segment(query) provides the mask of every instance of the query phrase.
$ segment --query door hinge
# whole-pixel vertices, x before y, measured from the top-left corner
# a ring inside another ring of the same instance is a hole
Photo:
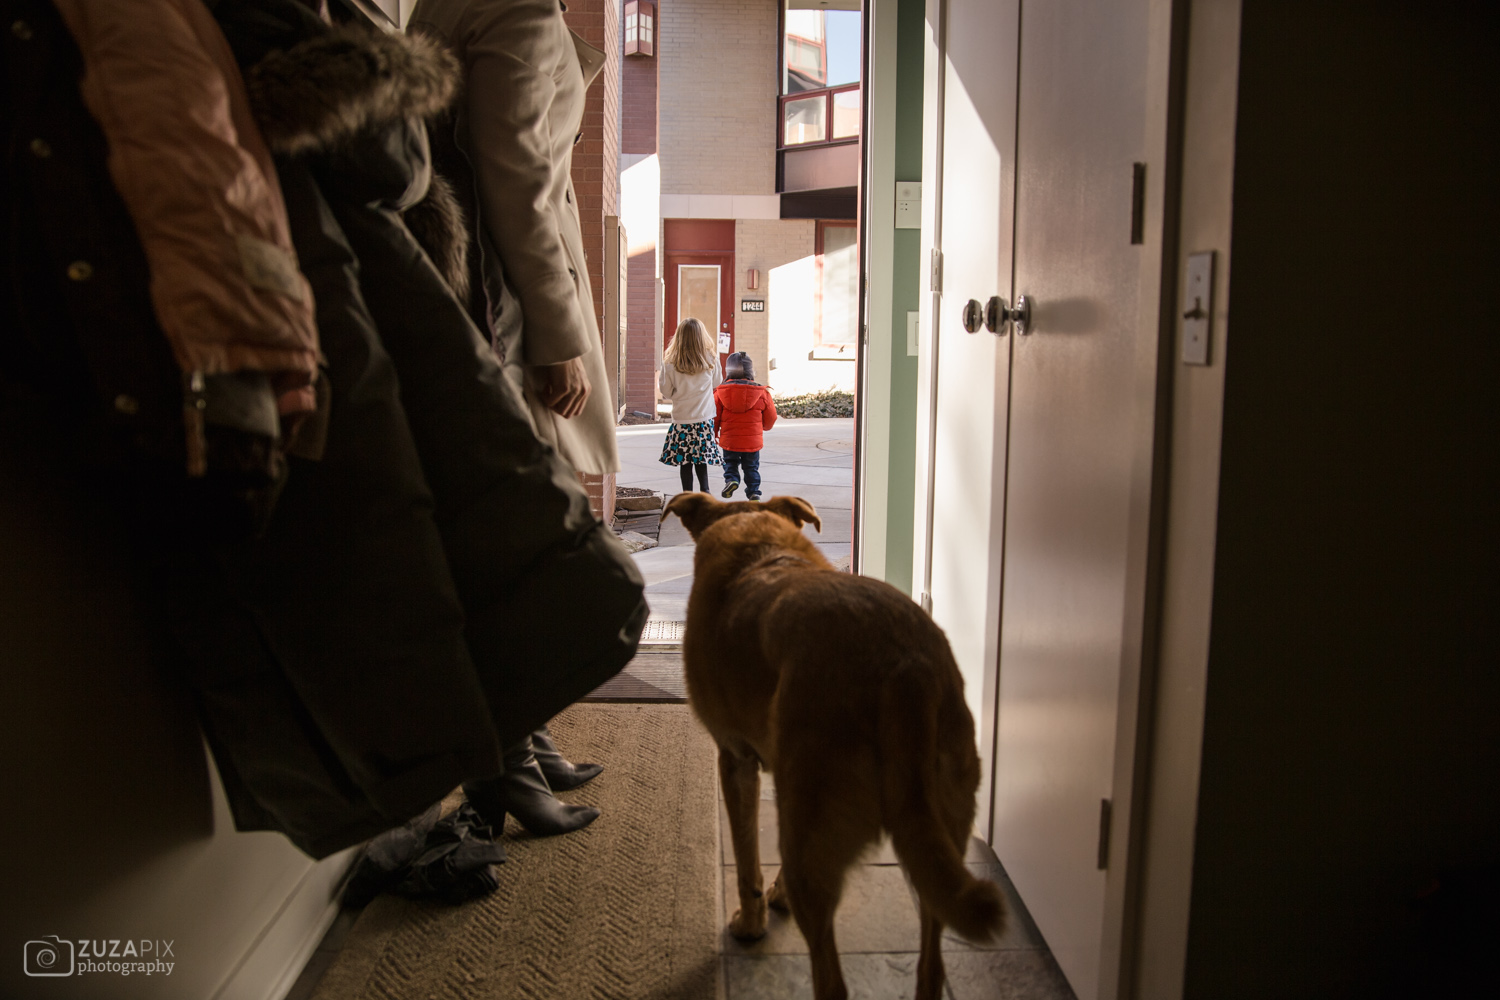
[[[930,593],[924,591],[919,594],[919,603],[924,612],[931,615],[932,609],[932,602]]]
[[[1099,870],[1106,870],[1108,865],[1112,804],[1110,798],[1101,799],[1100,812],[1097,866]]]
[[[930,292],[942,292],[942,253],[941,249],[934,247],[931,251],[930,278]]]

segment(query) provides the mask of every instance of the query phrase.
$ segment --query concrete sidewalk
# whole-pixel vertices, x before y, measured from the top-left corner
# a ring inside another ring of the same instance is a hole
[[[824,524],[821,535],[807,525],[804,530],[835,565],[846,565],[852,546],[853,452],[854,422],[852,418],[782,418],[766,436],[760,464],[763,496],[794,495],[812,502]],[[637,553],[634,557],[647,582],[646,593],[653,620],[684,621],[692,576],[693,543],[680,522],[673,516],[662,523],[659,547]],[[622,426],[616,430],[622,466],[617,482],[619,486],[653,489],[669,498],[681,490],[678,468],[660,464],[659,458],[668,423]],[[710,466],[710,491],[716,498],[723,486],[722,467]]]

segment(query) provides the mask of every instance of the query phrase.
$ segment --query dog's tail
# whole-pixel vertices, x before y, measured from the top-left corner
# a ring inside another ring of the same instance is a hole
[[[978,784],[979,763],[974,748],[972,719],[959,693],[950,695],[958,704],[942,704],[943,694],[929,678],[915,671],[904,671],[887,682],[881,713],[881,745],[899,749],[882,763],[885,825],[891,834],[893,847],[924,905],[944,924],[974,942],[997,938],[1006,924],[1006,905],[995,883],[977,878],[965,866],[962,853],[973,817],[973,796]],[[955,789],[957,798],[944,804],[938,790],[945,785]]]

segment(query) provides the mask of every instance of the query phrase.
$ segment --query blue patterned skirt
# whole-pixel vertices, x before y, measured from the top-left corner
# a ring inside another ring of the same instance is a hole
[[[714,435],[712,420],[684,424],[674,423],[668,428],[659,462],[671,466],[678,466],[699,464],[722,465],[722,455]]]

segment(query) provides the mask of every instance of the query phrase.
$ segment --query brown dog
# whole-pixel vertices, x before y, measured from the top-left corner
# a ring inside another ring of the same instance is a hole
[[[690,705],[718,744],[720,773],[737,864],[740,907],[728,927],[738,939],[764,936],[768,906],[790,909],[809,946],[816,1000],[842,1000],[847,996],[834,939],[834,916],[847,869],[886,832],[920,899],[921,940],[916,1000],[936,1000],[942,988],[941,930],[946,924],[972,940],[998,935],[1006,918],[1003,900],[995,884],[974,878],[963,863],[980,776],[973,721],[963,697],[961,676],[942,631],[905,595],[883,582],[836,571],[800,530],[804,522],[822,528],[813,506],[798,497],[776,497],[763,503],[722,503],[702,493],[681,493],[665,509],[681,518],[697,545],[684,641],[686,678]],[[757,821],[761,767],[773,773],[777,795],[782,871],[769,893],[762,893]]]

